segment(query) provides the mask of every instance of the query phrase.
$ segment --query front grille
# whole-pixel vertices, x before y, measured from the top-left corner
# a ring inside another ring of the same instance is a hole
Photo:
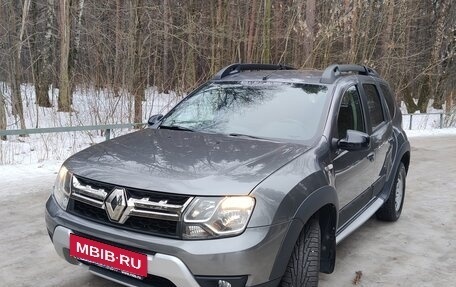
[[[71,197],[67,209],[69,213],[73,214],[98,223],[137,232],[167,237],[180,238],[180,225],[182,213],[192,199],[191,197],[182,195],[170,194],[117,186],[80,177],[73,177]],[[123,188],[125,191],[124,196],[127,205],[120,219],[114,220],[108,215],[107,208],[108,203],[104,201],[110,199],[110,193],[115,189]]]
[[[171,204],[183,205],[190,198],[187,196],[176,194],[171,194],[133,188],[128,187],[124,187],[127,191],[131,197],[138,198],[149,197],[153,201],[167,200]],[[77,176],[78,181],[84,185],[88,185],[96,188],[103,189],[109,192],[117,186],[111,184],[97,181]]]
[[[133,231],[149,234],[160,235],[171,237],[177,237],[178,233],[178,222],[157,219],[136,217],[131,217],[123,224],[116,223],[109,220],[105,210],[74,200],[72,208],[69,208],[70,213],[74,214],[89,220],[95,221],[99,223]]]

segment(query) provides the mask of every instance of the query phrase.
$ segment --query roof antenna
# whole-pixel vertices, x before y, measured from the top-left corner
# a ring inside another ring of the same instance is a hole
[[[285,68],[282,64],[278,64],[276,65],[280,67],[276,70],[275,70],[269,74],[264,76],[262,79],[264,81],[265,81],[273,74],[278,70],[282,70],[286,68],[286,66]]]
[[[265,81],[275,72],[273,72],[269,74],[264,76],[262,79],[264,81]]]

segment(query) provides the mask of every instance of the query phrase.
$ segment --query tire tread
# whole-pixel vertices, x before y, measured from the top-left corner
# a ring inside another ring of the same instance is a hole
[[[315,219],[311,219],[305,226],[303,231],[302,231],[296,244],[281,283],[281,287],[317,287],[318,283],[320,264],[320,242],[321,238],[319,222]]]
[[[392,222],[398,220],[400,216],[402,210],[402,206],[398,212],[396,212],[395,205],[395,189],[397,182],[399,173],[403,173],[404,187],[404,192],[402,200],[402,205],[405,198],[406,170],[404,164],[401,162],[396,173],[394,183],[390,192],[388,199],[376,213],[376,216],[379,220]]]

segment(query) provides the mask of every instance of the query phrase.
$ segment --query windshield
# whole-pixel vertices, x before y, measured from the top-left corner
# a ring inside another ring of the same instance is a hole
[[[185,99],[169,113],[165,117],[160,126],[176,127],[204,132],[249,136],[253,137],[292,140],[308,140],[314,137],[318,129],[326,101],[327,87],[320,85],[288,83],[254,82],[239,82],[237,83],[211,83],[201,89],[194,94]]]

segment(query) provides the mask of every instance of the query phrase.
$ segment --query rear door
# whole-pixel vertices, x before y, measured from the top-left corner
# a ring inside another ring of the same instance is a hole
[[[368,128],[370,136],[371,145],[371,149],[368,157],[372,163],[373,172],[372,185],[372,190],[373,196],[377,195],[382,189],[385,183],[387,175],[391,167],[391,156],[393,135],[391,119],[386,104],[385,99],[380,95],[378,85],[374,82],[362,82],[362,91],[367,103],[366,109]]]

